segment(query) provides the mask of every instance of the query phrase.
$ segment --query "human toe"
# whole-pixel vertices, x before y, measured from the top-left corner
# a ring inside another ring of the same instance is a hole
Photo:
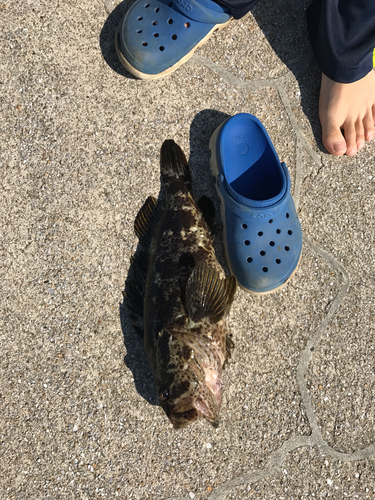
[[[354,124],[349,124],[345,126],[344,127],[344,131],[346,143],[346,154],[349,156],[355,155],[358,150],[357,145],[357,133],[356,128]]]
[[[356,144],[357,150],[361,150],[364,147],[365,143],[365,138],[364,125],[362,121],[361,120],[356,123]]]
[[[343,136],[339,127],[335,129],[329,129],[325,131],[323,127],[322,141],[326,149],[332,154],[338,156],[345,154],[347,150],[347,145],[344,136]]]
[[[372,115],[372,113],[368,113],[365,117],[363,121],[365,134],[365,139],[366,141],[370,141],[374,139],[375,132],[374,125],[374,119]]]

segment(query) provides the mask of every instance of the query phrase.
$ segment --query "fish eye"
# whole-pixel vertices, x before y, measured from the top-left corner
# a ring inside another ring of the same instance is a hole
[[[159,395],[159,399],[163,400],[164,401],[168,400],[169,396],[169,395],[168,391],[167,391],[163,392],[163,393]]]

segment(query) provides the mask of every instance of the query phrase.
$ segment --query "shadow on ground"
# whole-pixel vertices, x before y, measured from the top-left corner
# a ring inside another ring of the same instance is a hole
[[[322,152],[326,152],[321,140],[321,129],[318,112],[321,72],[315,60],[307,31],[306,9],[311,0],[287,0],[282,3],[283,12],[281,16],[279,5],[272,0],[261,0],[253,10],[252,14],[260,28],[266,37],[273,50],[279,58],[294,75],[298,83],[301,94],[301,107],[311,126],[317,146]]]
[[[112,70],[129,79],[135,80],[136,78],[128,72],[125,69],[120,62],[117,55],[115,47],[115,37],[116,31],[121,19],[125,13],[131,6],[135,0],[128,0],[123,2],[122,2],[111,12],[102,28],[99,41],[104,60]]]
[[[310,0],[285,0],[282,5],[283,11],[281,16],[280,5],[272,0],[261,0],[252,11],[253,16],[276,54],[280,59],[294,75],[298,82],[301,94],[301,106],[303,111],[310,123],[317,145],[321,151],[326,152],[321,140],[321,130],[318,113],[318,107],[320,84],[320,71],[313,57],[306,25],[306,9]],[[117,27],[122,17],[136,0],[126,0],[118,5],[108,17],[102,29],[100,36],[100,47],[105,60],[112,70],[129,79],[135,79],[135,77],[126,71],[121,64],[116,53],[114,40]]]
[[[143,341],[136,333],[131,324],[126,306],[124,302],[119,304],[119,312],[124,342],[126,349],[126,355],[123,361],[132,373],[134,380],[134,384],[137,391],[144,399],[154,406],[158,406],[159,404],[152,372],[144,352],[143,345]]]

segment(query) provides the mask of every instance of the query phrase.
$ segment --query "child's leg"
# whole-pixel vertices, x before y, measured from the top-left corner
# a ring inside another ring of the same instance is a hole
[[[373,70],[373,52],[375,45],[375,0],[313,0],[307,12],[308,18],[308,26],[313,47],[318,63],[323,73],[319,106],[319,113],[322,126],[322,141],[328,151],[335,155],[354,154],[363,147],[365,142],[374,139],[375,105],[375,74]]]

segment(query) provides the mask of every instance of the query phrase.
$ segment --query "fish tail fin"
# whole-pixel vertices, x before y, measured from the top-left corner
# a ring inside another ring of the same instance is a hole
[[[161,174],[163,182],[166,187],[176,181],[183,181],[191,191],[191,179],[190,170],[185,155],[180,147],[176,144],[174,140],[165,140],[161,148]]]

